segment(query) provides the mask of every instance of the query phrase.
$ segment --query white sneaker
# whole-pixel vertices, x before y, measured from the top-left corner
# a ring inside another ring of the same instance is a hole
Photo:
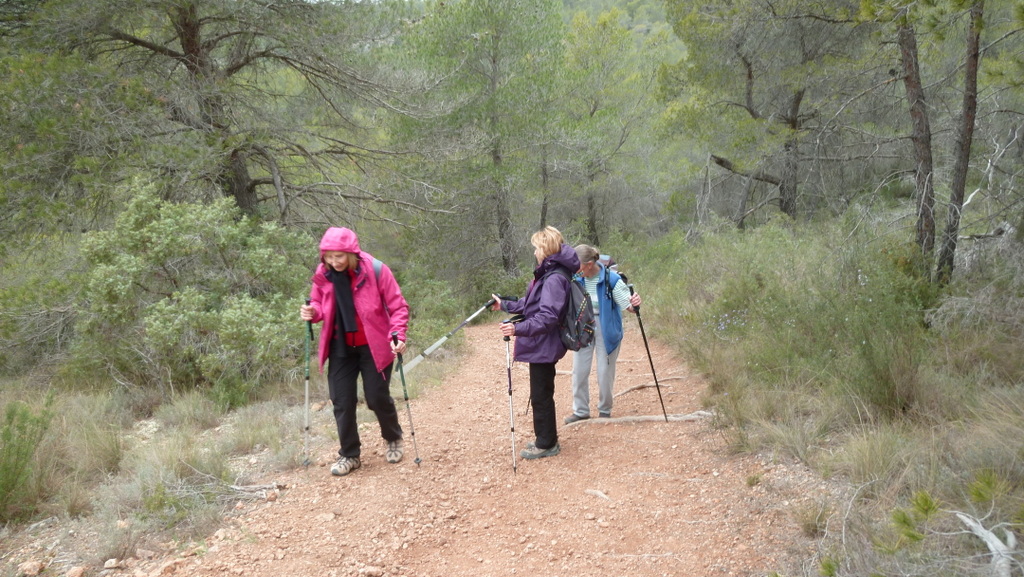
[[[361,467],[361,462],[359,457],[341,457],[331,466],[331,474],[335,476],[344,476]]]
[[[404,448],[402,439],[388,442],[388,447],[386,451],[386,462],[394,464],[400,462],[404,455]]]

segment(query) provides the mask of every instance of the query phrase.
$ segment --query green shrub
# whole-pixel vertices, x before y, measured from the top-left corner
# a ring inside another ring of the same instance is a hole
[[[0,429],[0,520],[5,521],[20,519],[32,513],[39,504],[39,497],[31,491],[32,465],[37,448],[49,428],[53,415],[51,411],[52,395],[40,410],[34,410],[26,403],[18,401],[8,402],[4,409],[4,418],[3,425]]]
[[[221,403],[230,407],[245,402],[262,382],[279,377],[292,367],[302,344],[301,323],[296,322],[298,304],[308,287],[310,246],[308,240],[273,223],[258,223],[243,216],[228,198],[205,205],[163,202],[144,189],[134,197],[111,230],[86,235],[81,251],[89,266],[72,365],[67,370],[119,375],[122,381],[160,387],[168,397],[174,386],[216,386]]]

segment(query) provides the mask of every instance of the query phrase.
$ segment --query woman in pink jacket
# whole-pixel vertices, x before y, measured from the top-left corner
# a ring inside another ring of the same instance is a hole
[[[300,315],[303,320],[323,324],[319,339],[318,358],[322,373],[324,361],[328,361],[328,384],[340,442],[339,459],[330,469],[335,476],[347,475],[360,467],[360,442],[356,421],[357,379],[361,374],[367,407],[375,413],[387,446],[386,461],[397,464],[403,457],[402,431],[394,401],[389,390],[394,357],[404,352],[409,315],[408,306],[390,269],[382,263],[376,271],[373,257],[360,249],[356,234],[351,229],[330,227],[320,241],[321,262],[314,273],[309,305],[301,307]],[[392,334],[397,334],[397,345],[392,338]]]

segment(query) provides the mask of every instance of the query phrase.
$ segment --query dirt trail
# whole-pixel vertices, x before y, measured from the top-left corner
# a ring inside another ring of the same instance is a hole
[[[399,407],[407,437],[405,461],[394,466],[385,463],[376,421],[362,426],[363,468],[344,478],[331,477],[325,465],[334,459],[337,442],[318,435],[311,444],[317,464],[266,478],[286,487],[275,500],[246,506],[197,551],[181,556],[132,562],[108,575],[205,577],[219,575],[330,577],[358,576],[419,577],[466,576],[659,576],[766,575],[774,571],[789,572],[812,552],[813,542],[802,536],[791,514],[802,500],[812,500],[821,483],[801,467],[757,457],[728,455],[723,438],[705,418],[694,421],[606,422],[594,419],[569,426],[560,424],[571,408],[571,354],[559,363],[556,389],[561,455],[536,461],[519,461],[513,474],[504,344],[494,323],[466,328],[467,354],[440,386],[426,390],[411,403],[421,466],[415,465],[404,402]],[[703,382],[666,347],[650,343],[668,414],[688,414],[698,411]],[[636,320],[630,320],[620,356],[616,392],[654,381]],[[528,372],[525,363],[513,365],[516,454],[532,437],[532,418],[527,414]],[[613,417],[662,415],[656,389],[643,388],[617,396]],[[333,426],[329,409],[313,414],[318,427]],[[401,387],[396,375],[392,390],[400,399]],[[592,385],[592,403],[596,406],[596,384]]]

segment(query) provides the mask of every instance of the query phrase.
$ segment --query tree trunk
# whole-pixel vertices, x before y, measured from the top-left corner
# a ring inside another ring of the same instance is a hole
[[[214,88],[220,79],[221,74],[209,52],[208,44],[202,38],[202,23],[196,3],[190,2],[176,6],[169,14],[182,49],[182,62],[192,80],[199,109],[198,129],[213,134],[224,143],[231,136],[230,121],[223,99]],[[230,149],[221,175],[216,179],[224,195],[234,198],[238,206],[245,214],[252,215],[257,211],[258,199],[247,165],[248,157],[241,149]]]
[[[754,188],[754,178],[748,175],[745,179],[744,189],[740,199],[735,218],[734,219],[739,230],[745,230],[745,219],[747,215],[747,202]]]
[[[796,199],[797,193],[797,185],[798,165],[797,152],[798,146],[795,139],[791,139],[784,144],[784,154],[781,181],[779,185],[780,201],[780,210],[785,214],[791,217],[795,218],[798,212]]]
[[[930,123],[920,74],[919,59],[915,29],[910,26],[901,26],[897,32],[898,43],[900,47],[904,82],[912,124],[911,138],[915,154],[915,180],[918,203],[916,231],[916,241],[926,263],[930,261],[934,250],[935,238],[934,203],[934,170],[931,143]]]
[[[938,283],[944,285],[950,282],[954,266],[954,260],[959,230],[977,110],[977,80],[980,56],[980,39],[984,2],[980,0],[972,5],[969,11],[970,20],[967,44],[962,111],[954,150],[955,160],[951,183],[950,198],[948,205],[946,226],[942,239],[937,266],[936,277]]]
[[[542,230],[547,226],[546,219],[549,206],[549,182],[548,151],[545,144],[542,148],[541,172],[542,199],[540,217],[540,221],[538,230]]]
[[[519,268],[516,256],[518,251],[513,238],[514,224],[512,218],[512,212],[509,198],[511,194],[506,182],[501,178],[503,162],[503,158],[500,145],[496,144],[491,148],[491,158],[494,177],[492,181],[495,194],[495,212],[497,220],[498,238],[503,270],[510,276],[517,276]]]
[[[511,210],[509,204],[509,192],[503,182],[495,182],[496,206],[497,223],[502,264],[503,270],[511,277],[517,276],[519,268],[516,256],[518,251],[513,241],[513,226]]]
[[[595,183],[599,168],[596,163],[590,162],[587,166],[586,199],[586,209],[585,222],[586,228],[585,237],[585,241],[592,246],[599,247],[598,222],[598,203],[595,190]]]
[[[784,156],[781,181],[779,186],[781,211],[791,217],[796,217],[798,212],[797,201],[798,188],[799,140],[799,131],[801,127],[801,122],[799,117],[801,105],[805,90],[800,89],[793,94],[785,123],[792,132],[791,137],[785,142],[783,152]]]
[[[711,155],[705,165],[704,174],[704,182],[702,183],[700,191],[697,196],[695,211],[695,218],[698,228],[703,228],[709,220],[710,210],[708,206],[711,193],[711,184],[710,173]]]
[[[247,215],[254,215],[257,209],[258,201],[256,190],[252,183],[248,168],[246,155],[236,149],[230,155],[225,173],[221,175],[220,182],[225,194],[234,198],[239,208]]]

